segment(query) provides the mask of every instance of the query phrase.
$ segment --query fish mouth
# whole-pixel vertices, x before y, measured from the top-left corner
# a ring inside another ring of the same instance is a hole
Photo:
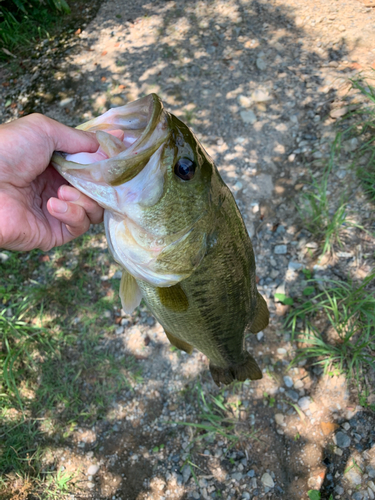
[[[160,98],[155,94],[151,94],[138,100],[121,107],[111,109],[99,117],[91,120],[77,127],[77,129],[95,133],[100,145],[99,149],[94,153],[86,153],[68,154],[57,152],[53,155],[51,162],[65,178],[80,190],[88,182],[112,186],[119,186],[129,181],[138,175],[148,163],[152,155],[156,152],[169,136],[168,118]]]

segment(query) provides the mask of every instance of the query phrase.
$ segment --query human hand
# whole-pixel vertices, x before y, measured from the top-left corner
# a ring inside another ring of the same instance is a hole
[[[87,231],[91,223],[100,223],[103,218],[103,210],[96,202],[69,185],[49,163],[54,151],[63,151],[68,153],[87,152],[94,152],[99,148],[95,135],[70,128],[40,114],[32,114],[13,122],[0,125],[0,248],[12,250],[28,250],[39,248],[45,251],[68,242]]]

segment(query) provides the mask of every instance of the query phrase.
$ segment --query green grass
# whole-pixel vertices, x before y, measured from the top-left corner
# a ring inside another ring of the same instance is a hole
[[[337,246],[342,247],[343,245],[342,236],[345,230],[349,227],[363,228],[351,220],[348,208],[348,199],[345,193],[341,196],[338,204],[332,207],[331,198],[328,187],[332,181],[331,177],[335,159],[340,147],[340,143],[337,139],[332,147],[330,160],[324,170],[320,179],[317,179],[311,171],[311,183],[306,191],[302,195],[302,206],[296,205],[304,225],[319,241],[321,245],[322,254],[332,253]]]
[[[2,281],[0,296],[0,490],[7,492],[5,498],[15,498],[16,491],[34,498],[61,498],[69,490],[74,490],[74,479],[65,473],[52,470],[54,463],[45,463],[46,454],[57,447],[66,446],[76,426],[91,426],[103,418],[110,419],[109,410],[110,404],[121,391],[130,389],[142,379],[137,360],[119,351],[112,314],[115,304],[119,305],[118,292],[119,280],[101,281],[98,276],[112,274],[116,268],[102,247],[102,237],[90,235],[45,254],[37,251],[27,253],[8,252],[9,259],[0,266]],[[110,311],[109,319],[104,313]]]
[[[12,51],[18,52],[23,49],[32,47],[37,40],[50,37],[48,31],[51,27],[60,20],[62,14],[70,13],[70,9],[65,0],[48,0],[44,2],[39,2],[39,0],[15,0],[5,3],[0,4],[0,46],[2,50],[0,52],[0,59],[6,59],[12,56]]]
[[[316,364],[323,365],[325,372],[329,372],[333,368],[346,373],[349,377],[358,381],[362,379],[369,369],[374,374],[375,366],[375,359],[373,353],[375,349],[375,273],[371,273],[362,283],[340,281],[309,279],[309,285],[313,288],[314,292],[291,311],[286,320],[286,326],[292,330],[292,340],[296,340],[304,346],[300,348],[295,362],[307,358],[312,358]]]

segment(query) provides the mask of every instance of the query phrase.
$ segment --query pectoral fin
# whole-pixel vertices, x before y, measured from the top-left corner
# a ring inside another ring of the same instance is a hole
[[[189,354],[191,354],[193,350],[193,346],[192,346],[186,342],[180,339],[179,339],[167,331],[165,330],[168,339],[172,345],[180,350],[187,352]]]
[[[142,297],[140,289],[134,277],[130,274],[127,271],[123,270],[122,276],[120,284],[120,290],[119,292],[121,300],[123,310],[129,314],[133,312],[136,307],[140,304]]]
[[[169,287],[158,287],[158,294],[162,305],[172,311],[177,312],[182,312],[187,310],[189,306],[188,299],[180,284],[178,282],[177,284]]]
[[[256,311],[254,319],[250,327],[250,332],[255,334],[267,327],[269,323],[269,313],[266,301],[265,300],[262,295],[258,293]]]

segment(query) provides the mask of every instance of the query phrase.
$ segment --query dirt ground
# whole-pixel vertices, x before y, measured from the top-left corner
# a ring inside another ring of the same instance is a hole
[[[318,173],[329,153],[340,108],[349,102],[350,78],[375,68],[375,10],[369,1],[232,0],[190,1],[107,0],[86,27],[79,26],[63,44],[43,44],[16,81],[9,81],[9,69],[2,68],[0,104],[3,122],[37,110],[72,127],[106,110],[155,91],[163,100],[166,108],[191,126],[216,163],[223,178],[234,193],[255,248],[259,291],[266,297],[271,313],[270,325],[263,333],[247,338],[248,347],[263,369],[264,379],[218,391],[209,376],[207,359],[196,351],[190,356],[171,350],[161,327],[148,313],[129,318],[111,310],[112,323],[118,325],[109,340],[114,352],[134,354],[143,369],[143,381],[116,395],[104,418],[88,429],[83,423],[63,445],[53,448],[54,467],[77,472],[79,492],[69,498],[138,500],[187,499],[307,499],[307,490],[321,490],[322,499],[375,499],[375,415],[362,405],[342,374],[326,375],[303,361],[288,370],[296,349],[283,325],[285,309],[274,301],[274,293],[283,289],[296,294],[304,285],[304,277],[297,269],[317,265],[313,237],[301,227],[295,203],[309,178],[309,168]],[[371,240],[355,236],[334,263],[335,273],[357,277],[366,275],[371,265],[362,256],[371,253]],[[348,162],[338,165],[329,190],[333,199],[345,190],[350,191],[351,207],[363,221],[370,220],[369,209]],[[226,430],[194,443],[198,429],[178,422],[208,422],[209,395],[223,397],[236,422],[233,430],[211,400]],[[317,269],[328,276],[333,262],[320,263]],[[237,437],[231,449],[231,434]]]

